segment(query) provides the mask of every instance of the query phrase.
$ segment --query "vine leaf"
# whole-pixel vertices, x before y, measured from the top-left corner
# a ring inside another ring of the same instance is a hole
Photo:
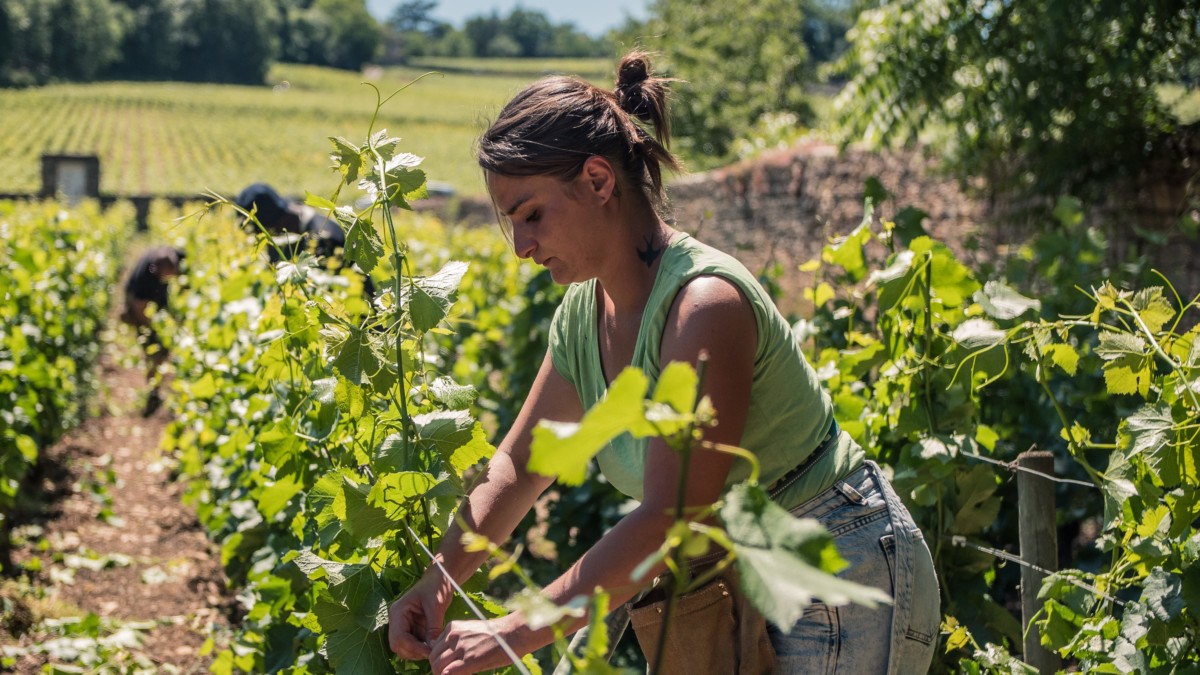
[[[257,500],[258,508],[264,519],[269,520],[289,504],[292,498],[305,487],[294,475],[286,474],[275,480],[259,494]]]
[[[652,397],[653,401],[666,404],[679,413],[689,413],[694,409],[696,401],[698,382],[698,374],[689,364],[675,361],[668,364],[662,371],[657,381]]]
[[[979,532],[996,521],[1002,505],[1002,500],[994,496],[998,483],[994,472],[986,465],[976,465],[970,471],[957,476],[955,482],[960,508],[954,515],[954,530],[961,534],[969,534]]]
[[[1144,406],[1122,423],[1118,429],[1118,441],[1130,460],[1137,456],[1143,456],[1146,468],[1161,481],[1176,482],[1177,476],[1164,476],[1163,471],[1169,469],[1168,473],[1176,472],[1176,456],[1171,441],[1174,428],[1174,422],[1170,405],[1163,403]]]
[[[414,278],[413,286],[408,290],[410,314],[414,328],[419,332],[425,332],[436,326],[448,313],[463,277],[468,268],[467,262],[451,261],[446,264],[433,276],[422,278]]]
[[[371,220],[357,216],[352,209],[340,208],[334,212],[345,233],[344,255],[346,259],[358,264],[364,272],[369,273],[377,266],[379,259],[385,255],[384,243]]]
[[[363,167],[363,158],[359,148],[342,137],[328,137],[334,147],[330,157],[333,167],[342,175],[344,184],[349,185],[354,183],[358,178]]]
[[[857,281],[861,280],[866,274],[864,247],[871,239],[870,227],[874,210],[868,206],[862,221],[858,226],[843,238],[826,247],[822,254],[822,261],[826,263],[841,266],[851,278]]]
[[[993,280],[987,282],[982,289],[976,292],[974,298],[989,316],[998,319],[1005,320],[1014,319],[1030,311],[1040,311],[1041,301],[1024,296],[1002,282]]]
[[[610,441],[623,433],[630,433],[636,437],[645,437],[654,433],[653,427],[646,421],[643,402],[648,386],[648,378],[639,368],[628,367],[615,379],[604,398],[593,406],[584,416],[580,423],[567,423],[542,420],[534,430],[528,470],[542,475],[555,476],[566,485],[580,485],[586,477],[588,462]]]
[[[300,440],[296,435],[293,421],[289,418],[283,418],[268,425],[255,437],[259,448],[263,454],[263,458],[270,464],[277,467],[282,466],[298,452],[301,446]]]
[[[442,411],[417,415],[413,419],[418,438],[436,449],[446,463],[455,469],[455,478],[461,479],[462,473],[481,460],[492,456],[496,450],[488,441],[482,427],[467,411]]]
[[[381,477],[370,490],[368,501],[372,507],[383,512],[387,519],[393,524],[407,516],[412,505],[416,499],[425,495],[437,484],[437,480],[429,473],[406,471],[386,474]]]
[[[1103,369],[1108,392],[1114,394],[1131,394],[1138,393],[1144,396],[1148,395],[1152,371],[1152,363],[1146,343],[1140,336],[1118,332],[1105,332],[1100,334],[1099,341],[1096,352],[1105,362]]]
[[[1076,374],[1080,357],[1078,351],[1073,347],[1069,345],[1060,343],[1046,345],[1043,350],[1052,363],[1060,368],[1069,375],[1073,376]]]
[[[319,591],[313,609],[318,624],[326,639],[324,647],[325,653],[336,673],[351,673],[369,675],[395,672],[383,629],[387,624],[387,597],[384,587],[369,566],[341,564],[323,560],[306,551],[295,559],[296,564],[311,578],[325,576],[331,584]]]
[[[452,410],[465,410],[473,404],[479,394],[473,385],[460,385],[448,376],[440,376],[429,385],[430,393],[435,400]]]
[[[362,387],[352,382],[339,374],[337,378],[337,384],[334,391],[334,397],[338,409],[353,418],[361,417],[366,409],[366,396]]]
[[[361,385],[380,370],[382,366],[380,358],[373,349],[369,336],[356,326],[348,326],[344,339],[336,347],[338,354],[334,361],[333,366],[346,380],[356,385]]]
[[[816,520],[797,518],[774,503],[761,487],[744,483],[733,486],[727,495],[720,514],[737,557],[740,584],[753,604],[770,620],[779,626],[793,626],[814,598],[831,605],[842,605],[853,602],[870,606],[891,603],[890,597],[881,590],[851,582],[833,575],[847,564],[837,553],[830,534]]]
[[[342,533],[342,521],[345,516],[342,483],[342,472],[335,470],[320,477],[309,491],[307,499],[307,505],[316,526],[318,537],[323,547],[328,548]]]
[[[972,350],[993,346],[1003,343],[1006,337],[1005,331],[1001,330],[991,321],[985,319],[973,318],[965,321],[956,328],[952,334],[953,339],[962,345],[965,349]]]
[[[1151,333],[1158,333],[1166,323],[1174,317],[1176,312],[1170,301],[1165,297],[1162,287],[1149,287],[1136,292],[1131,301],[1131,305]]]

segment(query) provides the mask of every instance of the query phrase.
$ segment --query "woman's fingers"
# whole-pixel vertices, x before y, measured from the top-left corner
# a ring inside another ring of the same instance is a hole
[[[389,607],[389,616],[388,639],[391,650],[400,657],[407,660],[420,660],[430,658],[430,648],[425,639],[425,618],[419,604],[402,597]]]

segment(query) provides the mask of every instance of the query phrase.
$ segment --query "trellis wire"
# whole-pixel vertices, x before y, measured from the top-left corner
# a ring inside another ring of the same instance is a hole
[[[471,611],[483,622],[485,629],[499,645],[515,666],[524,675],[531,675],[516,653],[498,633],[492,628],[491,624],[466,593],[436,558],[433,553],[406,522],[405,526],[412,538],[430,558],[431,561],[450,583],[456,592],[463,600]]]
[[[971,542],[963,535],[952,535],[951,540],[953,545],[961,547],[971,548],[993,556],[1034,570],[1048,576],[1058,573],[1033,564],[1011,553],[998,549],[979,545]],[[1068,577],[1060,577],[1069,583],[1123,607],[1126,603],[1084,582]]]
[[[1100,489],[1097,485],[1091,482],[1065,478],[1061,478],[1035,470],[1021,466],[1015,462],[1007,462],[968,452],[960,451],[959,454],[968,457],[1004,467],[1010,471],[1020,471],[1036,475],[1055,482],[1078,485],[1091,488]]]

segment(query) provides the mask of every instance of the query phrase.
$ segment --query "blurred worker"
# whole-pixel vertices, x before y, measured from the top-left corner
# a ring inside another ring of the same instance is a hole
[[[287,200],[268,184],[259,182],[251,185],[242,190],[235,200],[236,205],[255,216],[264,229],[272,238],[268,253],[272,262],[277,262],[282,259],[292,259],[311,245],[319,256],[335,259],[337,268],[342,268],[341,250],[345,244],[345,234],[340,225],[316,209],[304,204]],[[368,297],[374,295],[374,288],[369,275],[363,274],[364,290]]]
[[[167,360],[168,352],[152,325],[149,306],[153,304],[159,309],[169,309],[169,279],[179,275],[182,262],[186,255],[183,250],[168,246],[156,246],[145,251],[136,261],[124,285],[124,309],[120,317],[122,321],[134,327],[148,361],[147,380],[152,384],[143,412],[144,417],[153,414],[162,403],[158,373],[159,367]]]

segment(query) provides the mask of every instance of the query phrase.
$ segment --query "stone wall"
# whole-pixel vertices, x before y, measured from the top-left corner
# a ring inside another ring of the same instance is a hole
[[[676,180],[670,187],[675,225],[719,248],[733,253],[755,273],[776,262],[783,267],[784,311],[803,311],[800,291],[812,281],[796,267],[817,255],[830,237],[847,233],[862,221],[865,181],[874,176],[893,197],[876,208],[881,218],[892,219],[905,207],[914,206],[929,214],[923,225],[928,233],[951,246],[966,263],[976,268],[986,260],[1003,259],[1013,245],[1019,244],[1048,223],[1045,205],[1030,202],[1000,204],[978,195],[982,190],[964,191],[955,178],[939,173],[937,160],[917,151],[877,153],[851,149],[843,152],[820,142],[810,142],[757,159]],[[1200,143],[1179,143],[1126,189],[1111,193],[1108,202],[1090,212],[1091,222],[1106,222],[1113,256],[1144,250],[1188,298],[1200,291],[1200,242],[1183,235],[1178,225],[1181,206],[1189,189],[1193,194]],[[1136,233],[1135,225],[1163,241],[1155,245]]]

